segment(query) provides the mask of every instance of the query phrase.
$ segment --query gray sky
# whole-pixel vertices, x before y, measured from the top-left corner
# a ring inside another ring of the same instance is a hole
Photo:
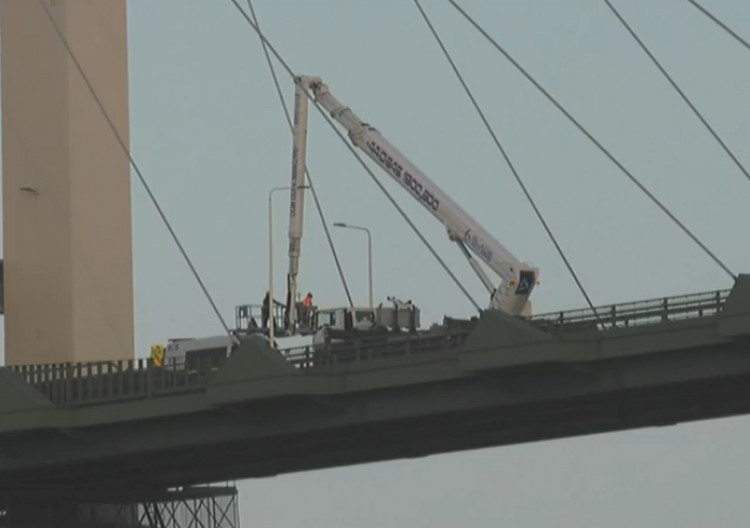
[[[745,526],[746,498],[750,421],[742,418],[276,477],[242,483],[243,523],[248,526],[402,527],[497,526]],[[232,319],[235,304],[260,301],[266,286],[267,193],[271,187],[289,184],[291,141],[257,38],[228,0],[130,0],[129,5],[132,151],[226,318]],[[541,283],[533,297],[535,312],[582,307],[583,300],[411,2],[406,1],[256,0],[255,6],[269,38],[298,73],[322,76],[337,96],[378,129],[515,254],[540,267]],[[750,224],[750,184],[710,137],[600,0],[464,1],[462,5],[736,272],[750,271],[750,255],[743,226]],[[726,288],[731,281],[510,66],[446,1],[423,2],[596,304]],[[329,221],[357,222],[374,230],[375,298],[397,294],[421,305],[425,322],[472,314],[473,309],[323,121],[312,112],[307,161]],[[750,54],[683,0],[619,0],[617,6],[744,163],[749,166]],[[219,334],[221,329],[137,181],[133,185],[136,324],[138,355],[146,355],[149,345],[171,337]],[[312,289],[320,305],[340,305],[346,300],[310,199],[300,276],[302,290]],[[378,175],[481,304],[487,301],[483,288],[437,222],[376,169]],[[364,304],[367,298],[365,239],[357,233],[333,231],[355,297]],[[743,0],[704,0],[704,4],[746,37],[750,37],[750,4]],[[274,208],[277,290],[282,292],[286,244],[287,199],[279,195]],[[280,72],[287,99],[293,91],[291,80]]]

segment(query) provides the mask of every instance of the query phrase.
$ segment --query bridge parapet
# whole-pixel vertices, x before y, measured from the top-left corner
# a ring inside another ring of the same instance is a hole
[[[284,374],[283,366],[291,367],[297,372],[314,368],[349,369],[378,360],[397,359],[425,353],[454,350],[461,346],[469,333],[465,331],[409,335],[403,334],[359,339],[341,344],[333,348],[315,349],[311,347],[301,347],[269,352],[266,359],[277,359],[262,365],[256,364],[261,358],[252,356],[253,363],[247,368],[238,365],[222,367],[233,358],[198,357],[188,366],[183,362],[172,360],[161,366],[156,366],[150,358],[116,361],[28,365],[6,367],[18,378],[34,388],[51,402],[59,406],[80,406],[154,397],[206,389],[212,379],[218,383],[237,382],[237,376],[245,377],[244,381],[253,381],[253,374],[261,374],[267,378],[270,374],[267,370],[276,366],[279,375]]]
[[[452,331],[437,330],[429,332],[413,334],[385,334],[375,337],[365,337],[337,344],[330,348],[315,349],[309,346],[296,347],[282,350],[283,355],[289,363],[301,369],[338,365],[346,365],[350,368],[355,364],[377,360],[384,360],[412,356],[428,352],[433,353],[458,349],[468,336],[469,332],[464,330]]]
[[[62,406],[141,398],[164,394],[193,390],[205,385],[212,372],[221,365],[216,361],[198,361],[196,368],[186,371],[184,363],[173,361],[157,367],[150,358],[132,360],[11,366],[7,368],[36,389],[53,403]]]
[[[540,328],[556,333],[594,329],[602,331],[635,326],[658,324],[665,322],[712,316],[720,312],[732,290],[720,290],[694,294],[660,298],[601,306],[592,309],[581,309],[541,314],[532,317],[530,321]]]
[[[496,313],[486,313],[475,326],[455,330],[444,328],[413,334],[385,334],[338,343],[323,348],[299,347],[277,351],[268,350],[265,367],[275,370],[265,378],[285,377],[310,371],[329,374],[350,373],[407,364],[429,355],[436,357],[451,356],[459,360],[460,367],[469,371],[487,366],[483,360],[472,367],[472,356],[491,356],[504,365],[538,361],[604,358],[626,352],[608,352],[614,346],[631,352],[635,347],[647,352],[656,347],[687,346],[672,335],[657,337],[660,329],[674,329],[695,320],[702,326],[714,324],[718,319],[720,331],[701,332],[701,340],[750,334],[750,275],[741,275],[733,289],[604,306],[591,310],[574,310],[534,316],[530,322]],[[150,359],[16,366],[6,368],[57,406],[77,406],[147,398],[204,390],[212,384],[254,382],[260,367],[255,364],[240,368],[225,364],[233,358],[199,358],[190,365],[173,361],[157,367]],[[686,328],[684,341],[701,342]],[[649,346],[634,345],[639,336],[650,342]],[[653,327],[640,336],[643,326]]]

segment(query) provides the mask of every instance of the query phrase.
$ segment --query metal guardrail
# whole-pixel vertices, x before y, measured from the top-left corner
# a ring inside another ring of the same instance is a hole
[[[659,323],[711,316],[720,312],[731,290],[720,290],[710,292],[601,306],[596,308],[596,313],[590,309],[582,309],[540,314],[532,317],[530,321],[535,325],[545,330],[557,333],[568,331],[577,331],[583,328],[606,330]]]
[[[198,357],[193,358],[187,368],[184,362],[168,361],[162,366],[156,366],[151,358],[117,361],[13,366],[7,368],[19,374],[23,380],[38,390],[55,404],[63,406],[74,406],[144,398],[205,388],[211,376],[229,358]],[[455,349],[463,343],[469,332],[456,333],[440,332],[426,335],[387,335],[357,340],[314,350],[310,347],[299,347],[279,351],[295,368],[306,369],[327,365],[389,357],[398,357],[441,350]]]
[[[466,331],[456,332],[440,331],[427,333],[409,334],[384,334],[374,337],[363,338],[340,343],[333,343],[327,348],[314,348],[310,346],[294,347],[280,351],[289,363],[300,369],[307,369],[336,364],[341,364],[378,359],[409,356],[429,352],[435,352],[458,349],[470,334]]]
[[[207,360],[191,362],[187,370],[184,363],[168,362],[163,366],[156,366],[150,358],[117,361],[11,366],[7,368],[13,371],[57,405],[82,405],[106,401],[127,400],[192,390],[205,386],[210,376],[226,359],[221,361]]]

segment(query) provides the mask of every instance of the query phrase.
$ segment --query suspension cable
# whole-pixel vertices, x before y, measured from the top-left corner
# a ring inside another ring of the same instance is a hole
[[[730,35],[733,37],[746,48],[750,51],[750,43],[739,35],[720,20],[701,5],[697,1],[693,0],[686,0],[690,3],[715,23],[723,29]]]
[[[743,165],[707,121],[704,117],[656,58],[653,54],[628,23],[620,14],[609,0],[603,0],[606,4],[650,59],[685,102],[727,154],[748,180],[750,181],[750,175]]]
[[[412,221],[387,190],[364,160],[345,137],[328,115],[306,88],[300,85],[308,98],[340,139],[400,214],[438,262],[480,314],[482,310],[470,294]],[[265,43],[270,51],[294,81],[299,84],[297,77],[292,69],[242,8],[236,0],[230,0],[245,20]]]
[[[448,0],[504,57],[573,124],[626,176],[656,205],[696,244],[724,271],[733,279],[737,279],[735,274],[684,224],[656,197],[601,143],[578,121],[538,82],[492,37],[465,11],[453,0]]]
[[[592,311],[596,314],[596,310],[587,292],[549,226],[507,153],[478,103],[432,23],[418,0],[414,0],[415,4],[427,25],[440,47],[444,55],[473,105],[496,146],[506,162],[517,182],[564,263]]]
[[[172,226],[165,214],[131,153],[99,97],[64,35],[55,21],[53,16],[44,0],[38,0],[45,13],[75,66],[78,71],[102,114],[112,131],[119,145],[127,157],[133,169],[166,227],[206,298],[227,335],[236,343],[236,338],[230,329],[209,292]]]
[[[353,300],[340,262],[335,248],[334,243],[313,183],[307,164],[305,162],[305,171],[307,178],[319,216],[340,277],[341,282],[344,288],[350,307],[354,307]],[[290,130],[293,131],[293,125],[287,105],[283,96],[279,81],[264,39],[260,39],[264,54],[283,110]],[[257,27],[259,27],[259,22],[257,17],[251,0],[247,0],[248,6],[253,19]]]

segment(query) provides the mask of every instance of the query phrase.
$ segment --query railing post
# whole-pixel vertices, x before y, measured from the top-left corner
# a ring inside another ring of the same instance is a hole
[[[171,360],[172,364],[171,369],[171,382],[170,387],[174,389],[178,385],[177,372],[177,358],[172,356]]]
[[[103,372],[103,364],[100,362],[96,363],[97,381],[96,388],[97,386],[97,399],[103,399],[105,390],[104,388],[105,384],[105,376]]]
[[[52,401],[56,404],[60,404],[60,400],[62,399],[62,390],[60,382],[60,377],[61,377],[59,365],[51,365],[51,389]]]
[[[162,357],[161,365],[158,366],[159,372],[159,383],[160,389],[163,393],[166,390],[167,386],[167,379],[166,372],[164,372],[164,360]]]
[[[43,385],[45,394],[48,398],[52,399],[51,392],[51,385],[50,381],[51,377],[49,365],[45,364],[43,368],[43,377],[44,383]]]
[[[152,365],[152,361],[151,358],[147,358],[145,363],[146,365],[145,379],[146,389],[146,397],[149,398],[152,396],[152,373],[151,369]]]
[[[81,395],[83,392],[83,368],[81,363],[75,363],[75,373],[76,383],[75,385],[76,389],[74,399],[79,400],[81,399]]]
[[[125,364],[121,360],[118,364],[118,397],[122,397],[124,392],[124,388],[125,380],[124,382],[125,374],[123,366]]]
[[[668,298],[664,298],[662,302],[662,308],[663,312],[662,317],[662,322],[667,322],[669,319],[669,313]]]
[[[196,357],[195,372],[196,370],[195,385],[200,386],[202,382],[204,376],[205,368],[205,358],[199,354]]]
[[[114,376],[113,362],[110,361],[105,364],[106,370],[104,379],[106,387],[106,393],[107,399],[112,399],[114,396],[114,385],[115,381]]]
[[[74,382],[74,366],[71,362],[66,366],[65,383],[65,404],[69,406],[72,401],[72,385]]]
[[[92,363],[85,363],[86,370],[87,388],[87,399],[92,400],[94,391],[93,386]]]

